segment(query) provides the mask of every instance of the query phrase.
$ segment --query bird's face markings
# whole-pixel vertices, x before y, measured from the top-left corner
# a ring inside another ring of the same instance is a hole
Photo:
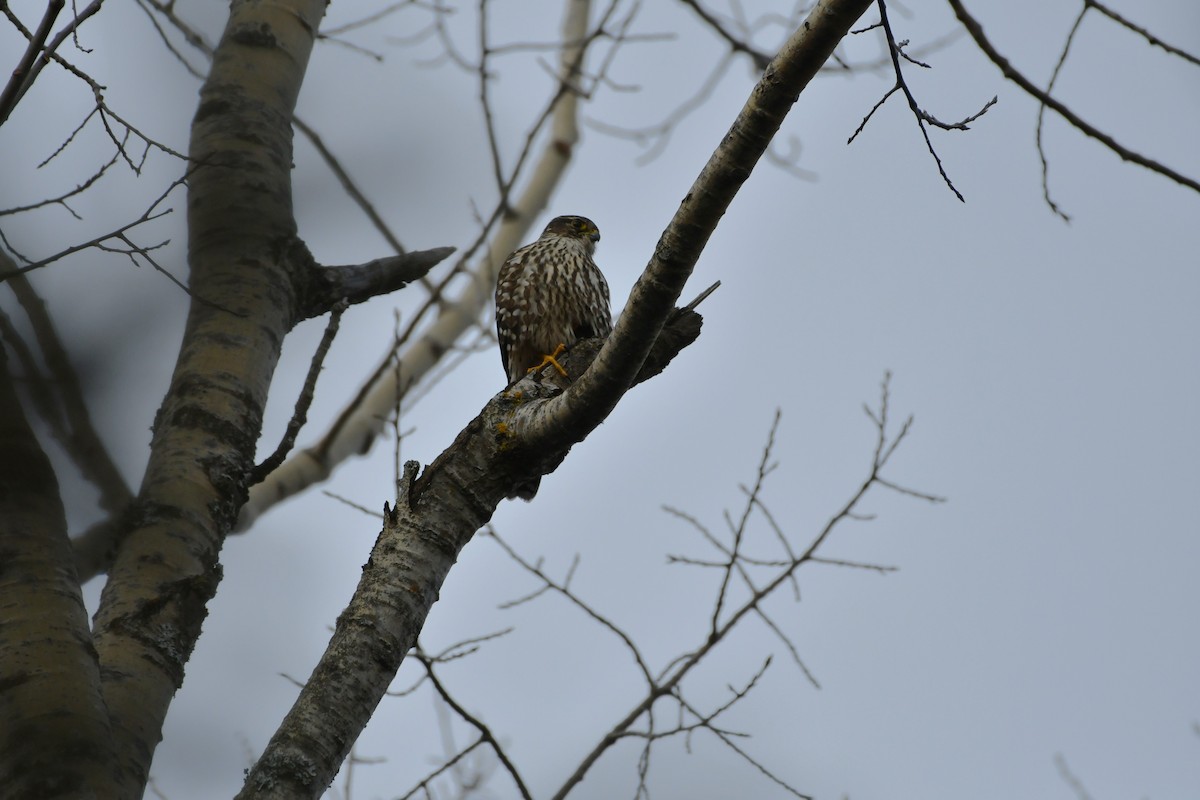
[[[588,241],[594,244],[600,240],[600,233],[595,223],[588,218],[574,215],[558,216],[551,220],[546,227],[543,234],[566,236]]]

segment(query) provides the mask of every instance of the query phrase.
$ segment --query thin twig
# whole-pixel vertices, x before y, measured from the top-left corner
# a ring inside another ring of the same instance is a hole
[[[672,659],[660,672],[650,690],[604,735],[553,797],[564,798],[611,745],[630,733],[634,724],[651,710],[658,699],[668,695],[685,704],[680,688],[685,678],[752,613],[762,618],[781,640],[791,646],[790,639],[762,611],[761,606],[784,584],[793,582],[796,571],[804,564],[817,560],[817,552],[841,523],[858,517],[857,508],[870,489],[876,486],[889,489],[894,485],[884,481],[880,472],[911,429],[910,420],[893,436],[888,430],[889,390],[890,374],[884,374],[878,411],[868,408],[868,415],[878,431],[867,477],[841,508],[827,522],[805,549],[783,565],[761,587],[755,587],[743,570],[745,556],[738,554],[735,567],[751,589],[751,595],[734,608],[728,609],[716,630],[706,625],[704,638],[695,648]],[[720,542],[699,522],[684,513],[670,510],[694,527],[730,560],[734,549]],[[721,740],[770,779],[783,786],[787,785],[725,736]],[[771,471],[768,447],[758,469],[764,476]],[[752,490],[745,490],[751,499],[748,504],[757,508],[759,495]],[[853,563],[821,558],[820,563],[859,566]],[[906,493],[926,499],[935,499],[933,495],[906,491]],[[728,560],[719,565],[728,573]],[[637,735],[657,735],[649,731]],[[796,658],[794,646],[788,649]],[[876,568],[881,572],[889,568]]]
[[[897,91],[902,92],[917,123],[929,153],[933,158],[946,185],[962,203],[966,199],[953,183],[932,143],[926,124],[945,130],[969,130],[969,124],[979,119],[997,102],[998,98],[994,97],[982,106],[979,111],[956,122],[946,122],[936,117],[921,107],[907,84],[900,61],[902,59],[922,68],[930,68],[929,64],[920,61],[905,53],[904,49],[908,42],[896,40],[887,13],[886,0],[876,0],[880,15],[879,26],[884,33],[895,76],[895,83],[866,115],[848,140],[848,144],[855,140],[878,109]]]
[[[545,591],[555,591],[563,596],[587,615],[618,637],[630,652],[649,687],[654,690],[655,680],[640,651],[629,635],[578,597],[569,588],[570,578],[578,563],[578,557],[574,561],[563,584],[553,580],[537,565],[531,564],[522,557],[497,534],[493,527],[487,526],[486,534],[501,547],[513,561],[538,578],[543,583],[538,593]]]
[[[464,709],[452,696],[437,676],[433,667],[434,661],[419,652],[414,654],[425,668],[429,680],[442,699],[456,714],[479,732],[479,742],[488,744],[509,774],[522,798],[532,800],[532,796],[514,765],[495,736],[487,725]]]
[[[1149,44],[1160,48],[1172,55],[1179,57],[1196,66],[1200,66],[1200,57],[1165,42],[1146,29],[1137,25],[1096,0],[1084,0],[1085,9],[1093,8],[1123,27],[1145,38]]]
[[[702,727],[710,731],[727,747],[756,769],[763,775],[790,794],[803,800],[813,800],[812,796],[804,794],[776,775],[760,762],[751,756],[733,741],[729,733],[707,724]],[[697,713],[692,707],[686,706],[693,714]]]
[[[150,248],[144,248],[134,244],[128,239],[127,233],[136,227],[173,213],[173,209],[169,208],[155,212],[157,208],[176,187],[186,184],[187,174],[174,182],[148,206],[145,212],[137,219],[85,242],[69,247],[49,257],[26,265],[0,275],[0,284],[17,274],[23,274],[46,266],[68,256],[86,249],[95,247],[104,249],[104,243],[113,240],[124,242],[129,249],[106,248],[128,255],[135,253],[145,256],[147,250],[162,246],[158,244]],[[166,271],[162,271],[191,295],[190,291]],[[158,270],[162,268],[148,258]]]
[[[309,369],[285,432],[275,451],[252,469],[247,479],[247,487],[259,483],[269,474],[281,464],[294,445],[299,432],[307,420],[307,414],[315,395],[316,384],[326,356],[339,329],[341,318],[349,304],[343,299],[332,307],[326,328],[310,362]]]
[[[1060,775],[1064,781],[1075,793],[1078,800],[1092,800],[1092,796],[1077,776],[1075,776],[1069,767],[1064,756],[1060,753],[1056,753],[1054,756],[1055,765]]]
[[[726,597],[730,577],[740,558],[740,547],[753,506],[753,500],[761,490],[765,479],[775,467],[770,462],[771,454],[782,413],[777,409],[770,428],[766,445],[763,450],[756,476],[754,488],[748,493],[751,499],[746,505],[737,525],[733,526],[733,545],[729,552],[729,560],[722,578],[710,624],[711,635],[716,635],[720,625],[720,616]]]
[[[727,43],[732,51],[736,53],[743,53],[749,56],[758,70],[764,70],[771,60],[771,55],[752,46],[749,42],[749,38],[742,39],[733,34],[710,12],[706,9],[696,0],[682,0],[683,4],[689,7],[722,39]]]
[[[1048,185],[1048,172],[1049,166],[1044,147],[1043,140],[1044,123],[1046,107],[1045,103],[1039,103],[1035,132],[1035,138],[1036,148],[1041,165],[1041,180],[1044,200],[1053,212],[1066,222],[1070,222],[1070,218],[1051,198]],[[1047,94],[1051,93],[1064,66],[1075,37],[1086,13],[1089,5],[1085,2],[1070,29],[1059,57],[1053,70],[1046,90]]]

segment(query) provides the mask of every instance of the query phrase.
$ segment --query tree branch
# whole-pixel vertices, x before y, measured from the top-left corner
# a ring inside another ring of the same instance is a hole
[[[506,770],[523,800],[532,800],[532,797],[519,772],[505,751],[501,743],[486,724],[470,713],[459,703],[455,700],[437,676],[434,669],[434,660],[426,656],[417,654],[435,690],[445,703],[461,718],[477,730],[480,743],[487,743]]]
[[[52,408],[46,407],[42,414],[83,476],[100,491],[99,505],[110,515],[122,511],[132,498],[132,493],[92,423],[78,375],[72,364],[44,302],[25,276],[11,274],[18,268],[7,254],[0,252],[0,273],[24,310],[32,328],[49,374],[46,384]]]
[[[747,54],[758,70],[765,70],[770,62],[770,54],[757,49],[749,42],[749,36],[744,40],[739,38],[726,29],[716,17],[700,4],[699,0],[681,0],[683,4],[691,8],[715,33],[729,45],[731,52]]]
[[[887,427],[889,376],[885,376],[878,414],[868,408],[867,413],[877,430],[876,446],[868,476],[839,511],[834,514],[803,551],[796,552],[788,545],[784,549],[790,556],[758,587],[749,583],[750,595],[735,606],[731,606],[717,627],[706,629],[696,647],[671,661],[656,677],[654,685],[601,739],[581,761],[576,769],[553,796],[554,800],[564,799],[608,749],[627,734],[643,715],[650,713],[659,698],[670,695],[682,701],[683,680],[750,615],[754,614],[767,621],[761,606],[783,585],[795,582],[795,574],[802,565],[816,560],[817,551],[841,523],[856,516],[856,508],[873,486],[892,488],[881,476],[882,470],[911,427],[911,416],[895,435],[889,437]],[[722,544],[694,519],[682,514],[680,516],[691,524],[726,557],[746,561],[745,556]],[[748,519],[750,509],[763,504],[754,489],[748,493],[743,520]],[[923,493],[900,490],[909,495],[939,503],[943,499]],[[780,630],[772,628],[797,659],[795,647]]]
[[[23,96],[26,83],[31,80],[31,68],[43,46],[55,21],[65,4],[65,0],[50,0],[42,19],[30,38],[25,52],[12,72],[8,83],[0,95],[0,127],[6,122],[19,100]]]
[[[335,305],[331,311],[328,323],[312,359],[291,419],[279,444],[270,455],[254,467],[247,479],[248,483],[252,485],[262,481],[274,469],[280,464],[294,445],[299,432],[307,420],[307,413],[315,396],[316,384],[326,357],[339,328],[342,315],[348,306],[344,301]]]
[[[0,346],[0,507],[0,615],[0,734],[0,783],[7,797],[65,797],[64,786],[75,796],[119,797],[114,780],[114,748],[80,587],[74,571],[63,506],[53,469],[25,418],[9,372],[5,348]]]
[[[1120,26],[1146,39],[1150,45],[1157,47],[1190,63],[1194,66],[1200,66],[1200,57],[1182,49],[1169,44],[1159,38],[1146,29],[1139,26],[1122,16],[1097,0],[1084,0],[1084,11],[1093,8]]]
[[[317,797],[327,788],[358,735],[365,726],[415,640],[457,555],[521,479],[523,468],[549,472],[567,454],[564,448],[531,466],[528,458],[513,466],[503,426],[513,407],[523,401],[507,390],[493,398],[418,479],[416,462],[407,462],[394,509],[385,507],[385,521],[351,602],[339,618],[332,640],[290,711],[249,774],[238,799],[273,797],[272,787],[284,786],[295,796]],[[581,359],[601,348],[598,339],[587,347],[576,347],[564,365],[577,370]],[[699,332],[699,315],[682,310],[675,323],[681,330]],[[668,350],[696,337],[684,333],[660,337],[659,350]],[[561,390],[551,384],[541,386],[530,380],[518,385],[553,394]],[[656,364],[670,361],[670,352],[655,352]]]
[[[302,298],[300,312],[303,318],[318,316],[327,312],[339,302],[345,300],[352,305],[398,290],[422,278],[435,266],[455,252],[455,247],[439,247],[427,250],[416,251],[380,258],[358,265],[318,267],[314,264],[315,270],[308,291]]]
[[[1068,123],[1087,136],[1095,139],[1116,154],[1123,160],[1131,162],[1164,176],[1195,191],[1200,192],[1200,182],[1127,148],[1122,145],[1112,137],[1089,124],[1060,102],[1036,86],[999,53],[984,33],[982,26],[965,8],[960,0],[947,0],[959,20],[977,45],[1006,78],[1020,86],[1024,91],[1063,117]]]
[[[523,450],[540,453],[581,440],[606,417],[637,375],[704,247],[731,201],[767,148],[800,93],[833,52],[834,48],[870,4],[869,0],[825,0],[819,3],[771,62],[730,129],[697,178],[658,243],[652,258],[633,288],[624,311],[593,365],[566,393],[545,403],[524,403],[517,409],[511,422],[512,431]]]
[[[863,130],[872,117],[892,95],[899,91],[903,93],[919,128],[929,152],[934,159],[943,181],[960,202],[965,202],[965,198],[954,185],[933,145],[926,124],[945,130],[969,130],[968,125],[983,116],[998,99],[994,97],[982,106],[979,111],[956,122],[946,122],[936,117],[920,106],[907,83],[901,64],[902,59],[917,66],[928,69],[930,65],[916,59],[905,52],[906,41],[897,41],[890,23],[885,0],[877,0],[880,19],[878,25],[882,30],[895,77],[895,83],[871,109],[846,143],[852,143]]]
[[[0,252],[0,277],[13,292],[27,315],[49,375],[43,375],[33,355],[7,323],[0,320],[3,336],[17,352],[23,363],[31,398],[43,419],[84,477],[100,491],[99,505],[110,516],[83,534],[71,540],[77,576],[81,584],[106,569],[119,528],[120,515],[132,499],[132,493],[92,423],[78,375],[59,337],[45,304],[24,275],[15,274],[17,267],[6,253]]]

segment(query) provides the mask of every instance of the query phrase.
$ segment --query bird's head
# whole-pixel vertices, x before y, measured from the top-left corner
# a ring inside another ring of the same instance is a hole
[[[571,215],[556,217],[549,222],[542,235],[560,236],[575,239],[585,243],[590,251],[594,250],[595,245],[600,239],[600,235],[597,225],[586,217]]]

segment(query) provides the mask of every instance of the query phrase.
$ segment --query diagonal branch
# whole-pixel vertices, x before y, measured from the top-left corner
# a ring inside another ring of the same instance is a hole
[[[32,80],[31,69],[38,54],[42,49],[56,18],[65,4],[65,0],[50,0],[42,19],[30,38],[24,54],[12,72],[8,83],[0,95],[0,125],[4,124],[24,93],[26,83]]]
[[[581,440],[605,418],[632,383],[722,215],[767,148],[799,94],[829,58],[837,44],[870,4],[869,0],[825,0],[819,3],[771,62],[730,129],[704,167],[656,245],[652,258],[633,288],[624,311],[592,367],[563,395],[544,403],[525,403],[514,416],[513,429],[525,448],[543,450]]]
[[[13,292],[30,322],[49,374],[46,382],[54,397],[55,405],[61,409],[61,422],[50,416],[45,417],[83,476],[100,491],[100,507],[112,515],[123,509],[132,497],[132,492],[113,460],[92,422],[78,375],[58,334],[50,314],[43,301],[25,276],[10,274],[18,268],[6,254],[0,252],[0,275],[7,277],[7,285]]]
[[[1039,88],[1013,66],[1009,60],[999,53],[984,33],[982,26],[965,8],[960,0],[947,0],[959,20],[980,49],[1000,70],[1005,77],[1019,86],[1028,94],[1063,117],[1068,123],[1087,136],[1098,141],[1121,158],[1164,176],[1196,192],[1200,192],[1200,182],[1123,146],[1112,137],[1088,123],[1055,98]]]
[[[434,670],[434,659],[419,653],[414,653],[424,667],[428,678],[443,701],[461,718],[476,729],[479,736],[478,741],[489,746],[509,774],[516,788],[524,800],[532,800],[532,797],[519,772],[506,753],[500,742],[485,723],[467,711],[461,704],[457,702],[437,676]]]
[[[29,39],[31,48],[41,38],[34,52],[41,52],[41,56],[30,61],[27,69],[16,82],[7,112],[11,113],[12,108],[20,101],[29,90],[47,63],[52,59],[69,70],[73,69],[55,51],[70,36],[75,36],[82,23],[97,13],[104,0],[94,0],[84,8],[75,10],[71,22],[65,26],[48,42],[44,43],[49,30],[42,32],[42,26],[52,25],[53,17],[43,19],[36,33],[31,33],[24,28],[12,13],[7,2],[0,3],[0,7],[21,33]],[[51,0],[51,6],[57,5],[60,9],[65,4],[60,0]],[[8,117],[6,113],[0,120],[0,124]]]
[[[570,575],[561,583],[554,581],[538,566],[530,563],[522,557],[489,526],[488,533],[513,561],[542,581],[543,587],[537,591],[548,590],[557,592],[588,616],[620,639],[632,656],[649,688],[653,691],[655,680],[637,644],[623,630],[576,595],[570,588]]]
[[[1194,66],[1200,66],[1200,57],[1192,53],[1169,44],[1156,36],[1148,30],[1132,22],[1097,0],[1084,0],[1084,11],[1093,8],[1117,24],[1142,37],[1151,45],[1160,48],[1169,54],[1174,55],[1186,61]]]
[[[699,0],[682,0],[683,4],[689,7],[722,39],[729,45],[731,52],[738,53],[743,53],[750,57],[758,70],[765,70],[770,61],[770,54],[757,49],[751,44],[748,36],[745,40],[740,39],[724,27],[720,20],[700,4]]]
[[[341,317],[348,305],[344,301],[334,306],[325,330],[312,359],[292,416],[285,430],[284,435],[274,451],[266,458],[254,467],[246,480],[251,484],[261,482],[268,474],[280,464],[294,445],[296,437],[307,420],[307,414],[315,395],[316,384],[326,357],[340,326]]]

